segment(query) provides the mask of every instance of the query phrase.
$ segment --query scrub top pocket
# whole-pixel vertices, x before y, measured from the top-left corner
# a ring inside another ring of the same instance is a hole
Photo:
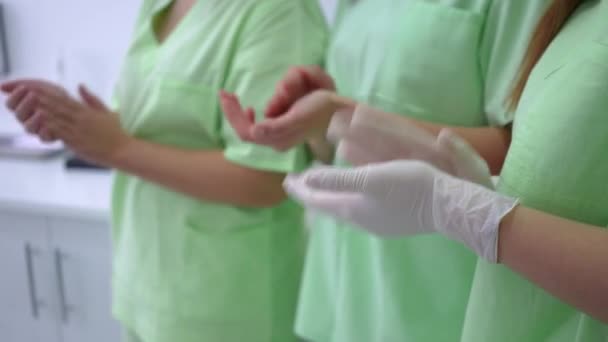
[[[379,82],[375,100],[382,102],[394,102],[407,97],[407,102],[393,104],[399,111],[410,116],[451,124],[460,124],[464,122],[484,122],[483,107],[483,83],[480,66],[479,51],[483,22],[480,14],[467,10],[424,2],[414,2],[403,10],[403,23],[392,35],[390,47],[398,51],[387,55]]]
[[[220,139],[217,133],[219,125],[218,104],[216,92],[206,87],[167,79],[152,79],[149,83],[147,91],[147,102],[142,106],[141,111],[129,119],[129,130],[142,139],[151,140],[163,144],[191,148],[203,148],[220,147]]]

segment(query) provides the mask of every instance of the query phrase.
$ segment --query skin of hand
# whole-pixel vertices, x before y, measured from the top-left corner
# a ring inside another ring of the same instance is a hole
[[[38,135],[41,140],[45,142],[51,142],[57,140],[43,123],[42,114],[40,110],[36,93],[41,93],[52,94],[58,96],[69,96],[63,87],[44,80],[36,79],[16,79],[18,80],[9,81],[0,85],[0,90],[7,95],[6,103],[6,107],[14,113],[16,118],[23,126],[28,133]]]
[[[252,109],[243,109],[238,99],[235,95],[224,92],[220,94],[222,107],[227,118],[241,139],[249,142],[272,147],[276,150],[283,151],[313,139],[324,139],[330,122],[334,113],[345,108],[354,108],[354,102],[339,96],[333,92],[326,90],[315,90],[300,98],[290,106],[287,112],[275,118],[268,118],[258,123],[254,122],[255,114]]]
[[[310,96],[319,96],[310,94],[317,89],[329,89],[334,88],[332,80],[318,66],[304,72],[292,69],[277,87],[275,94],[269,102],[266,112],[266,120],[256,124],[254,112],[250,109],[244,110],[235,95],[222,92],[220,96],[223,111],[242,140],[272,147],[278,150],[284,150],[298,143],[306,142],[318,160],[329,163],[333,158],[334,146],[321,131],[326,133],[329,113],[319,112],[315,113],[309,110],[308,116],[293,110],[301,99],[304,102],[313,102],[303,98]],[[509,127],[450,127],[405,117],[391,113],[383,113],[378,110],[374,111],[386,117],[387,121],[401,122],[418,127],[435,136],[444,128],[448,128],[462,138],[481,155],[488,165],[492,174],[498,174],[502,167],[510,142],[511,135]],[[351,112],[359,105],[356,101],[334,94],[330,96],[321,96],[325,101],[334,105],[333,112]],[[316,82],[308,81],[304,75],[316,75]],[[319,125],[315,127],[313,115],[317,117]],[[294,131],[299,132],[299,136]]]
[[[102,165],[111,166],[114,159],[123,147],[129,144],[132,138],[121,128],[118,114],[110,111],[103,102],[82,85],[78,90],[82,99],[82,103],[68,96],[51,91],[39,90],[35,91],[35,96],[43,122],[42,127],[50,132],[52,136],[63,141],[67,146],[80,156],[84,158]]]
[[[337,131],[337,136],[339,140],[338,154],[355,166],[404,159],[424,161],[451,175],[468,180],[492,188],[491,175],[487,164],[465,140],[449,129],[444,128],[436,136],[428,132],[403,118],[376,110],[360,103],[356,108],[348,127]],[[331,120],[333,127],[335,118]]]
[[[38,88],[33,92],[37,106],[36,110],[41,116],[41,131],[47,130],[51,134],[62,141],[80,156],[93,162],[129,173],[199,199],[203,200],[257,208],[274,206],[284,200],[286,196],[281,186],[284,174],[255,170],[235,164],[225,159],[222,150],[185,150],[137,139],[127,134],[120,125],[118,114],[111,112],[100,100],[84,87],[80,86],[79,91],[82,103],[62,93],[51,91],[47,88]],[[158,163],[159,159],[167,162]]]
[[[321,67],[314,65],[305,65],[291,68],[277,85],[274,93],[272,97],[269,101],[265,113],[265,117],[270,118],[274,118],[286,113],[291,106],[298,100],[304,96],[315,90],[323,89],[333,91],[336,89],[333,80]]]

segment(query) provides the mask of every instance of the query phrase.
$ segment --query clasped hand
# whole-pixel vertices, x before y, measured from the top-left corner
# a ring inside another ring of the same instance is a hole
[[[121,127],[117,114],[109,110],[102,101],[82,85],[78,89],[81,101],[74,99],[60,86],[41,80],[20,79],[2,84],[0,88],[7,96],[6,105],[29,133],[39,136],[42,141],[49,142],[56,140],[60,140],[77,154],[84,158],[103,165],[110,166],[123,146],[127,144],[130,138]]]

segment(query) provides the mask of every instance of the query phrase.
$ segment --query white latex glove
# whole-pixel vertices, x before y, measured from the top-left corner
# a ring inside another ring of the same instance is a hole
[[[438,232],[465,244],[480,256],[492,262],[497,261],[497,244],[499,224],[503,217],[516,206],[517,200],[499,194],[479,185],[453,177],[425,163],[418,161],[395,161],[350,169],[344,169],[328,167],[312,169],[300,175],[289,175],[285,181],[285,189],[297,200],[307,207],[325,212],[357,225],[373,233],[384,237],[413,235]]]
[[[492,188],[491,175],[487,164],[466,141],[447,129],[442,130],[440,134],[436,137],[409,123],[406,119],[387,113],[382,112],[365,105],[358,105],[353,113],[351,121],[345,124],[341,118],[333,118],[330,127],[339,126],[332,132],[335,141],[336,137],[341,138],[337,153],[355,166],[401,159],[410,159],[424,161],[452,175]]]

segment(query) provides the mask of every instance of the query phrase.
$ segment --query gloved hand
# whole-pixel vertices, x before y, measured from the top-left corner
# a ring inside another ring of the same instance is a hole
[[[358,104],[346,129],[332,130],[335,125],[336,118],[332,119],[329,133],[339,137],[340,141],[337,154],[354,165],[363,165],[400,159],[410,159],[424,161],[449,174],[492,188],[491,174],[486,163],[466,141],[447,129],[442,130],[436,138],[432,135],[410,123],[407,118],[397,116],[389,113],[385,113],[364,105]]]
[[[310,170],[300,175],[291,175],[286,178],[284,185],[287,192],[306,207],[326,212],[346,221],[353,223],[373,233],[384,237],[413,235],[438,232],[465,244],[480,256],[492,262],[497,261],[497,244],[499,223],[516,205],[518,201],[489,190],[479,185],[451,176],[423,162],[411,161],[395,161],[349,169],[326,167]]]

